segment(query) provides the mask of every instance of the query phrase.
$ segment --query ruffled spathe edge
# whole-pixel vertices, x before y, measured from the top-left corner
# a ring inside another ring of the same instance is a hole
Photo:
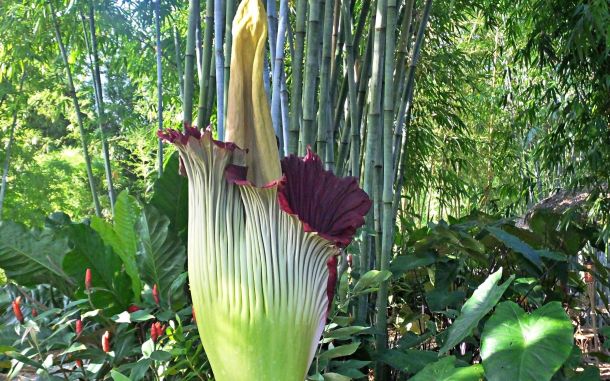
[[[308,146],[306,156],[301,158],[293,154],[281,159],[282,177],[260,187],[266,189],[277,187],[277,198],[282,211],[295,216],[302,222],[305,231],[317,234],[341,248],[347,247],[352,240],[358,228],[364,224],[364,217],[368,212],[372,204],[370,198],[359,186],[355,177],[339,178],[332,171],[324,170],[321,159]],[[160,138],[176,145],[187,146],[193,139],[198,142],[209,141],[219,148],[238,153],[237,157],[225,168],[225,179],[231,183],[242,186],[257,187],[246,179],[247,168],[241,164],[245,162],[242,157],[248,153],[233,143],[215,140],[209,128],[203,131],[185,124],[183,132],[171,129],[156,132]]]

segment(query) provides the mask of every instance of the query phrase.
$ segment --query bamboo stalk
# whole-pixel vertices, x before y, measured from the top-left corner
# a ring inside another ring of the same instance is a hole
[[[99,130],[102,147],[102,151],[107,185],[111,209],[114,214],[115,195],[112,178],[111,162],[110,160],[108,143],[104,132],[105,118],[105,111],[101,78],[99,63],[95,22],[95,13],[94,2],[90,0],[89,15],[89,20],[93,63],[95,74],[94,79],[97,84],[97,105],[99,124]]]
[[[158,116],[158,130],[163,131],[163,105],[162,82],[162,64],[161,59],[162,55],[161,42],[160,17],[160,0],[155,1],[155,19],[156,41],[156,53],[157,75],[157,80]],[[159,177],[161,177],[163,172],[163,141],[159,138],[158,139],[157,171]]]
[[[404,13],[400,29],[400,36],[397,48],[396,59],[396,73],[395,77],[396,79],[394,91],[395,97],[394,101],[396,105],[399,103],[405,81],[404,69],[406,68],[407,58],[409,51],[410,41],[412,33],[411,30],[415,16],[413,12],[414,0],[407,0],[407,2],[403,8]],[[396,107],[395,113],[398,109]]]
[[[211,114],[211,110],[208,106],[212,85],[208,74],[210,70],[212,58],[213,32],[214,8],[214,0],[206,0],[205,27],[203,45],[202,70],[202,75],[199,79],[199,94],[198,107],[197,126],[202,128],[209,123],[209,118]]]
[[[316,150],[326,163],[326,169],[333,169],[329,167],[330,155],[328,146],[332,146],[332,125],[331,116],[329,111],[330,93],[331,48],[332,38],[333,6],[334,2],[331,0],[325,0],[323,23],[322,56],[320,72],[320,88],[318,108],[318,125],[316,141]]]
[[[275,133],[279,140],[280,146],[280,156],[284,153],[285,148],[287,144],[282,121],[281,102],[282,73],[284,68],[284,50],[286,34],[286,30],[288,23],[288,0],[280,0],[280,12],[278,29],[277,34],[277,40],[270,45],[270,49],[275,51],[274,55],[275,59],[275,64],[273,65],[272,86],[272,92],[271,113],[272,121]],[[274,0],[269,1],[274,2]]]
[[[276,49],[277,39],[278,22],[276,6],[276,0],[266,0],[266,8],[268,23],[268,39],[270,55],[270,59],[271,73],[275,72],[274,71]]]
[[[3,167],[3,171],[0,190],[0,220],[2,220],[3,205],[5,197],[7,184],[7,180],[9,169],[11,150],[14,143],[14,135],[16,127],[18,111],[17,107],[14,107],[9,137],[9,141],[5,151],[5,158]]]
[[[96,214],[97,216],[101,216],[101,207],[97,193],[92,169],[91,160],[88,149],[87,140],[79,102],[77,96],[68,59],[67,51],[63,43],[60,30],[55,11],[51,2],[48,2],[51,14],[56,38],[64,64],[66,71],[69,92],[72,99],[76,114],[79,131],[88,180]]]
[[[203,74],[203,69],[202,64],[203,58],[202,43],[201,20],[201,12],[198,12],[197,17],[195,37],[196,35],[196,58],[197,70],[198,78],[201,78]]]
[[[299,154],[304,154],[306,146],[315,144],[315,136],[314,125],[316,116],[315,105],[315,99],[317,84],[317,79],[320,65],[319,60],[319,53],[320,43],[319,39],[320,27],[320,4],[319,0],[309,0],[309,14],[307,30],[307,43],[305,65],[303,100],[303,106],[302,135],[301,145],[299,148]]]
[[[226,0],[225,27],[225,42],[224,57],[225,55],[224,64],[224,92],[223,96],[224,100],[224,104],[227,105],[228,99],[228,91],[230,76],[230,64],[231,60],[232,40],[232,25],[236,10],[236,0]],[[226,120],[227,114],[227,106],[224,109],[224,120]]]
[[[381,271],[389,270],[390,261],[392,254],[395,219],[393,212],[393,188],[394,182],[393,149],[394,100],[393,89],[394,59],[397,4],[396,0],[387,0],[386,15],[387,23],[385,46],[384,73],[383,106],[383,187],[382,198],[383,208],[382,219],[381,258],[379,266]],[[378,331],[383,333],[377,336],[376,348],[378,353],[386,349],[388,345],[387,328],[387,310],[390,279],[381,283],[378,293],[377,301],[378,313],[377,319]],[[388,379],[387,368],[378,361],[377,374],[380,380]]]
[[[220,140],[224,140],[224,117],[225,113],[224,96],[224,62],[223,39],[223,34],[225,19],[225,10],[223,0],[214,0],[214,30],[215,52],[216,81],[217,107],[217,123],[218,137]]]
[[[280,106],[282,118],[282,123],[284,142],[284,154],[288,156],[287,148],[289,144],[289,124],[290,120],[289,103],[289,95],[286,82],[286,75],[283,69],[281,75],[280,82],[281,80],[280,89]]]
[[[212,111],[213,109],[214,103],[216,99],[216,78],[215,59],[215,55],[211,54],[211,64],[209,69],[210,91],[207,98],[207,102],[206,109]]]
[[[340,14],[340,6],[341,0],[334,0],[333,11],[332,31],[331,44],[331,49],[330,47],[332,57],[336,57],[335,53],[337,52],[338,42],[339,38]],[[337,71],[337,65],[339,58],[337,57],[336,59],[332,60],[331,64],[330,73],[331,78],[334,78],[335,74]]]
[[[104,166],[111,209],[113,213],[115,200],[110,159],[108,146],[104,131],[104,120],[105,116],[103,96],[97,46],[97,40],[95,30],[94,3],[89,2],[89,31],[91,39],[91,45],[89,41],[84,13],[80,12],[81,21],[83,26],[84,38],[90,62],[90,69],[94,91],[94,98],[96,107],[98,130],[100,135],[102,146],[102,154],[104,161]]]
[[[403,94],[403,101],[399,110],[398,125],[401,126],[404,124],[404,119],[411,106],[413,94],[415,71],[419,58],[421,48],[427,25],[432,4],[432,0],[426,0],[422,17],[415,42],[412,51],[407,77],[407,82]]]
[[[186,126],[192,124],[193,104],[194,78],[195,45],[195,37],[196,27],[199,11],[199,0],[189,0],[189,16],[187,37],[186,46],[184,78],[184,91],[183,114],[183,121]]]
[[[305,35],[305,21],[307,17],[307,0],[297,0],[296,5],[295,36],[295,42],[294,53],[291,55],[292,65],[291,107],[289,128],[288,149],[287,153],[297,153],[299,145],[299,133],[301,128],[302,102],[302,75]]]
[[[355,62],[353,45],[352,26],[351,14],[347,8],[347,4],[343,1],[342,6],[342,15],[343,29],[345,37],[345,48],[346,70],[347,74],[349,99],[348,103],[349,107],[349,115],[351,134],[350,156],[351,158],[351,176],[360,177],[359,157],[360,155],[360,141],[359,120],[357,104],[357,92],[355,74]]]
[[[367,136],[368,131],[367,118],[362,117],[368,113],[368,106],[366,103],[367,85],[370,74],[370,69],[372,57],[373,37],[373,32],[367,38],[367,45],[363,56],[358,79],[358,94],[356,110],[358,119],[356,123],[360,127],[358,156],[352,156],[352,167],[357,165],[357,171],[360,175],[360,183],[363,188],[366,181],[362,169],[365,165],[365,159]],[[371,240],[372,224],[365,225],[365,230],[367,234],[362,242],[360,251],[359,272],[363,274],[372,268],[370,255],[371,253]],[[367,324],[366,319],[369,307],[369,295],[361,295],[358,299],[355,320],[359,324]],[[374,14],[371,14],[371,19],[374,23]]]
[[[177,69],[178,75],[179,94],[182,102],[184,102],[184,80],[182,70],[181,58],[179,41],[179,37],[175,23],[173,26],[173,33],[175,52],[175,61]]]
[[[6,146],[3,170],[0,188],[0,220],[2,220],[3,209],[3,205],[6,193],[7,180],[9,169],[11,153],[11,150],[14,143],[16,126],[17,126],[18,112],[18,102],[19,101],[15,100],[10,131],[9,136],[9,141],[7,146]],[[25,68],[20,79],[19,89],[17,93],[18,95],[22,94],[23,85],[26,75]]]

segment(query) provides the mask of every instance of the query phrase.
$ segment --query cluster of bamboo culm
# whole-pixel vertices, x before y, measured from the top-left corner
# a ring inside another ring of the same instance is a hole
[[[303,154],[307,146],[312,146],[323,159],[327,168],[343,176],[348,175],[358,177],[365,191],[373,198],[375,206],[367,218],[357,266],[360,274],[374,268],[384,270],[388,268],[392,253],[395,218],[401,197],[408,132],[410,121],[415,72],[433,0],[378,0],[373,2],[352,0],[298,0],[292,3],[282,0],[269,0],[265,3],[268,15],[268,54],[264,77],[271,107],[272,120],[282,155],[294,153]],[[237,4],[235,0],[207,0],[204,5],[197,0],[190,0],[188,31],[184,66],[183,117],[185,122],[193,123],[194,71],[196,63],[199,76],[197,126],[207,126],[216,104],[217,137],[224,138],[231,43],[231,25]],[[357,324],[371,323],[376,325],[378,351],[387,348],[388,282],[382,284],[375,298],[361,297],[353,311]],[[384,380],[387,372],[380,363],[376,370],[378,379]],[[202,5],[205,7],[204,26],[201,26]]]

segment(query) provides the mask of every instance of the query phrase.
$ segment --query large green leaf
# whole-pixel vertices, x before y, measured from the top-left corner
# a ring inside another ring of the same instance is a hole
[[[483,317],[492,310],[499,300],[514,278],[514,275],[502,284],[498,285],[502,275],[502,268],[492,274],[475,290],[473,294],[465,303],[462,307],[460,315],[458,317],[448,330],[448,337],[440,351],[440,355],[451,349],[461,342],[464,338],[470,335],[472,331]]]
[[[466,367],[455,367],[456,358],[453,356],[448,356],[428,365],[422,370],[409,380],[414,381],[479,381],[484,379],[484,374],[483,367],[479,364]]]
[[[358,294],[371,292],[376,291],[380,284],[390,278],[392,274],[389,270],[371,270],[362,275],[354,287],[353,292],[354,295]]]
[[[491,226],[486,227],[486,229],[492,236],[501,242],[510,249],[520,254],[529,262],[535,266],[538,270],[542,269],[542,261],[539,253],[535,249],[515,236],[499,228]]]
[[[171,303],[170,287],[176,278],[184,271],[186,259],[186,251],[184,245],[173,231],[169,229],[170,221],[166,216],[161,215],[154,206],[149,205],[144,208],[137,225],[138,239],[138,263],[143,280],[152,286],[157,283],[160,293],[162,303]]]
[[[378,360],[394,368],[403,372],[410,373],[416,373],[423,369],[425,366],[438,360],[438,353],[431,351],[422,351],[413,349],[399,350],[394,349],[390,350],[387,350],[381,353]]]
[[[161,214],[167,216],[170,220],[171,225],[174,230],[179,233],[186,232],[188,217],[188,182],[186,177],[179,174],[179,156],[178,152],[174,152],[167,160],[164,166],[163,175],[155,181],[153,189],[154,193],[149,203],[156,207]]]
[[[67,239],[57,237],[54,231],[50,229],[38,230],[27,230],[23,225],[8,221],[0,221],[0,266],[4,271],[8,279],[11,279],[24,286],[36,286],[40,284],[50,284],[68,294],[75,288],[75,282],[63,270],[61,264],[69,248]]]
[[[137,240],[135,229],[135,225],[139,215],[138,203],[127,191],[123,191],[118,195],[114,211],[114,223],[110,224],[101,218],[93,216],[91,220],[91,225],[93,229],[97,231],[105,243],[110,246],[123,262],[125,269],[131,280],[133,290],[136,301],[139,301],[142,288],[141,281],[136,262]]]
[[[507,301],[498,305],[495,312],[486,323],[482,336],[481,355],[486,376],[489,381],[548,381],[569,357],[573,344],[572,323],[559,302],[551,302],[538,309],[531,314],[526,314],[515,302]]]
[[[64,270],[77,281],[79,286],[84,290],[84,275],[87,268],[91,269],[92,279],[92,285],[96,291],[92,294],[92,301],[96,307],[106,309],[109,315],[125,310],[132,301],[133,295],[130,284],[129,278],[122,269],[122,259],[114,253],[111,247],[104,244],[98,233],[88,226],[83,224],[71,224],[66,226],[64,231],[69,238],[72,248],[71,252],[65,256],[63,263]]]

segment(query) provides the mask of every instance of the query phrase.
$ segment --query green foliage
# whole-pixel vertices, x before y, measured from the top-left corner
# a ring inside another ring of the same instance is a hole
[[[87,225],[70,223],[61,230],[69,238],[73,249],[64,257],[63,267],[67,274],[77,281],[80,291],[77,295],[84,298],[85,282],[85,275],[86,269],[90,269],[92,277],[91,282],[95,292],[90,296],[94,306],[104,309],[106,313],[110,315],[126,309],[133,299],[133,293],[129,277],[122,269],[123,263],[120,257],[114,252],[110,246],[106,246],[97,232]]]
[[[171,222],[174,231],[181,234],[185,234],[186,230],[188,213],[188,186],[186,177],[179,174],[179,157],[178,152],[174,152],[173,154],[169,155],[164,166],[164,170],[163,174],[154,184],[154,192],[149,204],[157,208],[159,212],[168,217]]]
[[[483,373],[483,368],[480,364],[467,367],[455,367],[456,358],[453,356],[449,356],[443,358],[436,362],[429,364],[421,371],[411,378],[412,381],[478,381],[484,379]]]
[[[448,336],[439,353],[441,354],[445,353],[459,343],[466,337],[471,334],[471,332],[478,324],[481,319],[494,308],[514,278],[514,275],[500,285],[498,284],[502,275],[502,268],[492,274],[475,290],[470,298],[463,304],[460,315],[453,323],[448,330]]]
[[[487,379],[491,381],[514,380],[523,381],[550,380],[568,358],[573,348],[572,323],[559,302],[551,302],[538,309],[529,315],[513,302],[508,301],[500,304],[487,322],[482,335],[481,356]]]
[[[137,202],[127,191],[123,191],[117,198],[115,206],[114,223],[110,224],[99,217],[93,216],[91,222],[92,228],[98,232],[105,244],[109,245],[120,258],[123,262],[125,269],[131,280],[132,287],[136,301],[140,301],[140,293],[142,289],[141,280],[137,267],[137,237],[135,229],[135,225],[138,217],[138,206]]]
[[[162,305],[171,305],[174,300],[184,305],[183,292],[176,293],[171,289],[172,283],[185,271],[186,253],[185,248],[175,234],[169,229],[170,219],[160,214],[154,206],[148,205],[143,210],[137,225],[138,245],[138,259],[139,272],[144,280],[151,288],[157,284]]]
[[[7,277],[25,286],[33,287],[42,283],[49,283],[66,293],[74,289],[75,283],[62,268],[63,259],[69,251],[67,239],[57,239],[52,232],[46,229],[42,230],[28,230],[22,225],[8,221],[0,221],[0,265]]]

